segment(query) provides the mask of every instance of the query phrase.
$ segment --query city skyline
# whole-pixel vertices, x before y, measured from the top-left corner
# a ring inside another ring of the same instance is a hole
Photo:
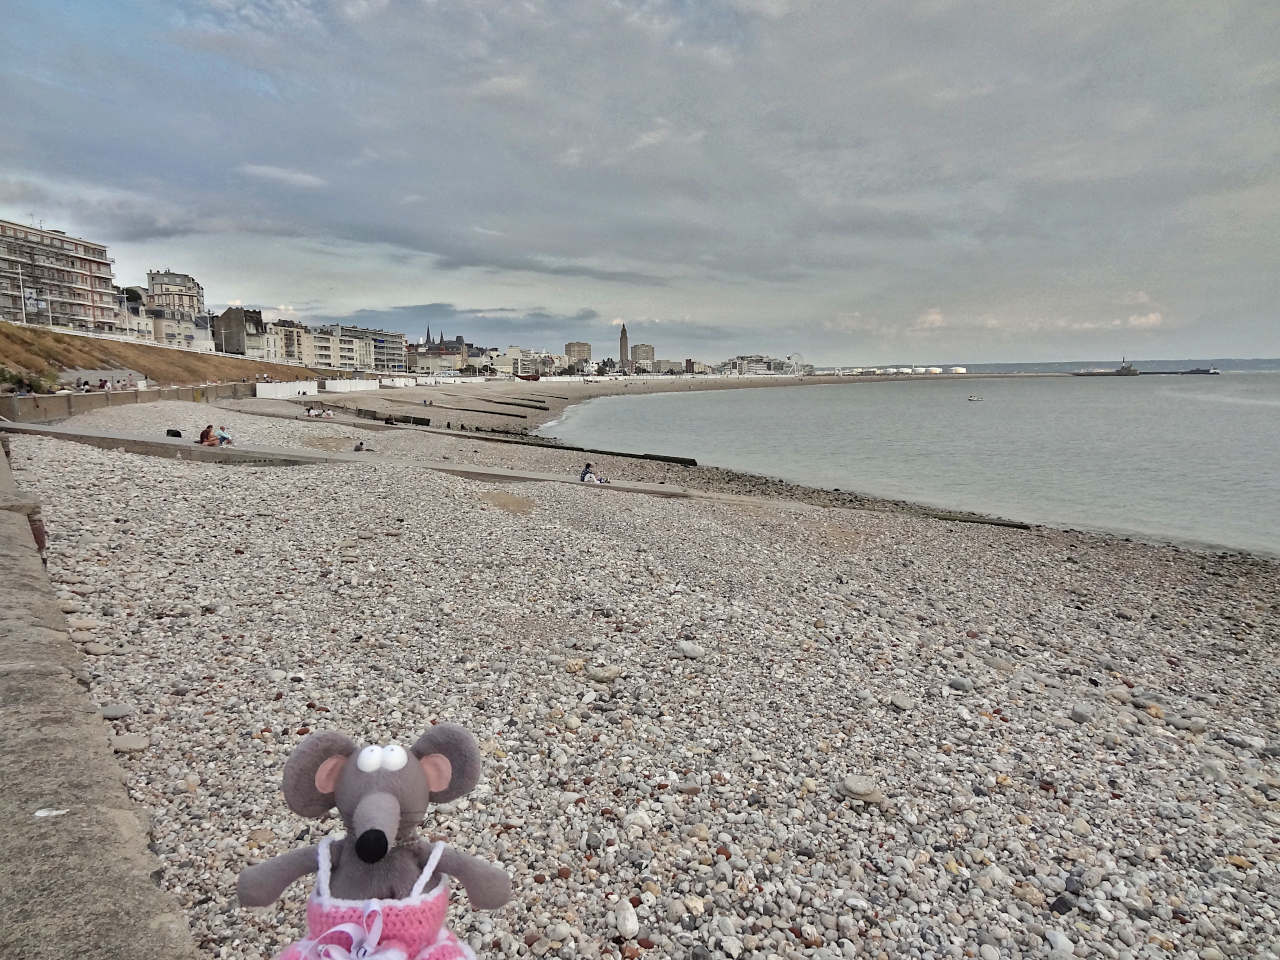
[[[1280,133],[1264,120],[1280,107],[1273,43],[1280,16],[1268,7],[1122,4],[1089,13],[1005,6],[976,11],[932,3],[846,8],[785,0],[512,7],[485,2],[458,11],[377,1],[140,4],[122,10],[58,8],[21,0],[10,15],[1,70],[16,110],[0,161],[0,218],[43,221],[109,246],[120,285],[135,283],[159,263],[193,274],[208,290],[211,310],[241,300],[307,323],[348,323],[403,331],[411,339],[443,326],[476,341],[547,346],[582,340],[609,357],[621,322],[665,359],[758,351],[828,363],[1038,361],[1117,356],[1280,355],[1275,225],[1280,207]],[[84,163],[83,142],[94,142],[94,164]]]

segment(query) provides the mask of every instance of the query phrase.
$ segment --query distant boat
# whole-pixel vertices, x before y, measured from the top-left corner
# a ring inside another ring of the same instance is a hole
[[[540,380],[540,375],[536,373],[531,375],[516,375],[517,379],[530,382],[535,382]]]
[[[1220,375],[1220,372],[1217,368],[1212,367],[1208,368],[1195,368],[1179,372],[1183,375]]]
[[[1133,364],[1122,358],[1122,365],[1113,371],[1105,371],[1093,370],[1075,372],[1071,375],[1081,377],[1104,376],[1138,376],[1140,373]]]
[[[982,396],[971,395],[967,398],[969,402],[981,402],[985,399]]]

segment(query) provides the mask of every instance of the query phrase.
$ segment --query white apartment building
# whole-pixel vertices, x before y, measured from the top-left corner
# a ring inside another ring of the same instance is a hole
[[[312,329],[311,334],[315,366],[326,369],[338,369],[334,359],[336,352],[336,344],[333,336],[318,329]]]
[[[324,333],[334,339],[332,359],[336,362],[335,369],[350,370],[375,370],[381,372],[404,372],[406,368],[406,341],[403,333],[338,324],[330,324],[311,329],[314,337]],[[322,362],[317,352],[317,364]]]
[[[406,339],[403,333],[374,329],[367,332],[373,344],[374,360],[374,369],[378,371],[395,372],[404,372],[406,368]]]
[[[332,324],[311,329],[317,364],[332,369],[370,371],[375,369],[375,355],[374,342],[368,335],[370,331],[338,324]],[[396,335],[400,337],[403,346],[403,335]]]
[[[137,325],[119,312],[113,281],[112,262],[104,245],[67,235],[64,231],[32,227],[0,219],[0,319],[103,333],[136,334]]]

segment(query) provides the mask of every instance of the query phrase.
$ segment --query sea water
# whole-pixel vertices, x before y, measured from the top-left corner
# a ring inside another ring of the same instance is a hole
[[[1029,522],[1280,554],[1280,372],[1199,376],[962,378],[840,384],[605,397],[572,407],[541,432],[580,446],[696,457],[698,462],[782,478],[794,482],[995,515]]]

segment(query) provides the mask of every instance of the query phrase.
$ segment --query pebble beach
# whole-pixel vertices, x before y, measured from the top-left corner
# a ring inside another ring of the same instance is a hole
[[[409,430],[372,432],[351,424],[255,416],[289,407],[164,403],[109,407],[65,423],[155,435],[224,422],[242,443],[346,451],[359,438],[375,449],[365,463],[282,468],[170,461],[25,435],[12,440],[15,480],[43,501],[51,577],[85,660],[84,676],[160,862],[159,882],[183,903],[196,941],[207,957],[267,958],[301,934],[310,883],[298,882],[271,909],[238,908],[234,882],[244,867],[342,830],[338,820],[306,821],[286,809],[279,780],[287,754],[311,730],[338,729],[365,743],[410,742],[437,720],[464,724],[482,743],[484,773],[472,795],[429,812],[422,831],[507,868],[516,892],[506,908],[484,915],[456,890],[450,923],[481,957],[759,958],[920,957],[1280,958],[1280,562],[1045,528],[1023,530],[938,520],[890,505],[707,469],[593,456],[605,474],[753,495],[753,504],[647,496],[572,484],[479,482],[424,469],[439,460],[577,475],[581,454]]]

